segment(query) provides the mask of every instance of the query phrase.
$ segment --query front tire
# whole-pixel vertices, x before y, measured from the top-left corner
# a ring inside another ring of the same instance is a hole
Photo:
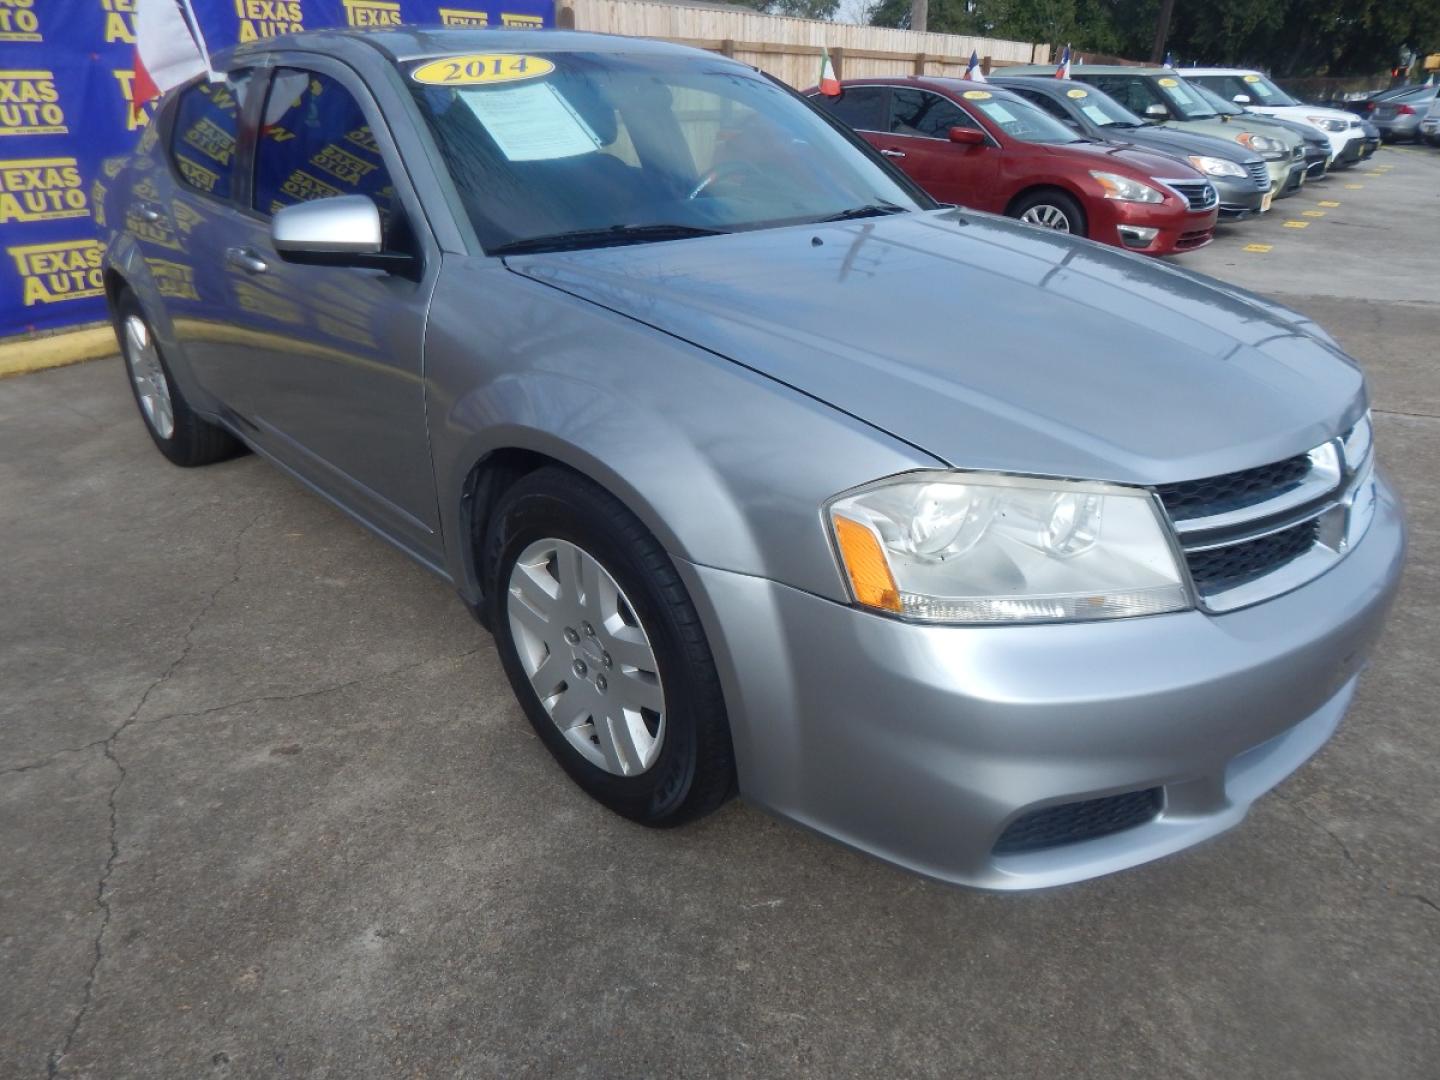
[[[127,289],[116,300],[114,322],[132,392],[147,430],[158,449],[172,463],[184,467],[207,465],[233,456],[243,449],[242,444],[226,431],[198,416],[181,393],[152,329],[134,294]]]
[[[717,809],[735,790],[735,769],[727,719],[716,668],[696,611],[667,553],[633,513],[609,493],[562,467],[545,467],[522,478],[503,495],[492,516],[483,553],[489,613],[500,658],[515,693],[540,738],[573,780],[596,800],[620,815],[653,828],[679,825]]]
[[[1089,235],[1085,214],[1077,201],[1065,192],[1054,190],[1034,192],[1023,197],[1012,206],[1009,215],[1029,224],[1082,237]]]

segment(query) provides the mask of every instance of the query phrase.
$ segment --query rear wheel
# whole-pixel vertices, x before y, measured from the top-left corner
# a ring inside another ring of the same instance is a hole
[[[485,548],[490,616],[499,653],[511,685],[542,741],[580,787],[614,812],[648,826],[672,826],[700,817],[721,805],[735,789],[735,773],[728,724],[714,662],[698,617],[669,556],[639,520],[613,496],[566,469],[549,466],[523,477],[503,496],[492,517]]]
[[[1021,198],[1010,210],[1010,215],[1026,223],[1083,237],[1087,235],[1087,222],[1083,211],[1075,199],[1064,192],[1051,190],[1035,192]]]
[[[118,297],[115,308],[115,325],[132,391],[144,423],[156,446],[172,463],[185,467],[205,465],[233,456],[244,448],[232,435],[196,415],[178,388],[153,332],[133,293],[126,290]]]

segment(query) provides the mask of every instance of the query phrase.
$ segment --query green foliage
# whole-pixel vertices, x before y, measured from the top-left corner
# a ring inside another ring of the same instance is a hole
[[[839,7],[840,0],[730,0],[735,3],[769,14],[824,20],[831,19]]]
[[[1175,5],[1167,46],[1182,64],[1245,65],[1266,69],[1278,76],[1371,74],[1396,64],[1403,45],[1423,55],[1440,50],[1440,3],[1431,0],[1192,0]],[[1062,45],[1069,42],[1080,56],[1090,52],[1148,59],[1162,0],[929,0],[929,28],[940,32],[982,35]],[[909,26],[910,0],[878,0],[869,19],[875,26]]]

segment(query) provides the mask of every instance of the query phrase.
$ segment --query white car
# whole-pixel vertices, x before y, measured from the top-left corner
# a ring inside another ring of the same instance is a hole
[[[1233,68],[1185,68],[1182,73],[1187,81],[1196,82],[1253,112],[1307,124],[1319,130],[1329,139],[1332,149],[1331,163],[1335,165],[1350,165],[1361,159],[1364,151],[1365,137],[1361,120],[1354,115],[1339,109],[1302,104],[1283,91],[1264,74],[1253,70]]]

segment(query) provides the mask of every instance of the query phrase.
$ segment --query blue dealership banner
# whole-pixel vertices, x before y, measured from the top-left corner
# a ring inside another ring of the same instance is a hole
[[[135,112],[130,105],[134,76],[135,0],[0,0],[0,249],[0,337],[105,318],[98,230],[92,215],[119,165],[151,123],[151,109]],[[299,30],[338,26],[376,27],[413,23],[506,27],[535,27],[553,25],[553,0],[191,0],[212,49]]]

